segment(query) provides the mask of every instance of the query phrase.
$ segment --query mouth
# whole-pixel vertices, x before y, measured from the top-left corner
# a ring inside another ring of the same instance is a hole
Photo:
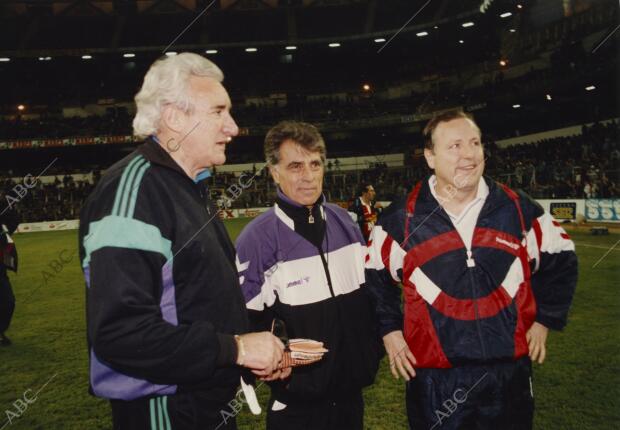
[[[479,165],[468,165],[464,166],[461,166],[456,168],[457,175],[464,176],[466,177],[475,173]]]

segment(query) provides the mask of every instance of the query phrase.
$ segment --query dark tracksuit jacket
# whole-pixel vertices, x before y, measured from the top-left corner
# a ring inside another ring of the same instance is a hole
[[[526,333],[535,320],[551,329],[560,330],[565,326],[577,279],[577,261],[573,243],[559,224],[534,201],[524,194],[518,194],[485,177],[489,192],[476,224],[471,249],[467,249],[448,216],[431,193],[427,179],[417,184],[407,198],[394,203],[384,211],[370,237],[367,270],[369,285],[377,297],[381,335],[403,329],[406,342],[416,358],[418,369],[451,369],[495,363],[517,362],[521,358],[527,359],[528,349]],[[431,379],[416,378],[418,384],[427,384],[425,389],[433,391]],[[438,404],[420,405],[432,417]],[[397,287],[398,282],[403,285],[404,315],[401,309],[401,289]],[[444,400],[453,394],[447,391],[437,397]],[[451,372],[435,372],[437,379]]]
[[[359,393],[362,387],[372,384],[383,349],[378,335],[372,298],[366,290],[364,267],[366,248],[359,229],[345,210],[333,204],[325,203],[323,197],[313,206],[312,212],[291,200],[279,190],[278,199],[273,207],[246,226],[236,241],[241,284],[254,329],[268,328],[274,316],[284,321],[289,338],[306,338],[322,341],[329,351],[320,362],[308,366],[294,368],[290,379],[283,383],[272,384],[272,391],[277,399],[323,399],[353,392]],[[315,229],[307,221],[310,213],[315,221]]]
[[[13,243],[9,243],[7,236],[3,233],[2,226],[3,224],[6,228],[11,236],[17,228],[19,223],[17,214],[10,208],[6,209],[1,209],[5,212],[0,216],[0,333],[4,333],[9,327],[15,307],[15,297],[7,273],[7,268],[4,264],[4,252],[9,253],[17,258],[17,254]],[[10,246],[14,249],[9,249]]]
[[[235,265],[235,251],[203,182],[195,183],[153,139],[149,139],[134,152],[110,168],[87,200],[81,214],[79,237],[81,262],[87,286],[86,295],[91,393],[107,399],[128,400],[184,395],[191,410],[186,413],[196,415],[198,409],[209,409],[198,400],[207,397],[212,405],[223,404],[233,399],[239,380],[239,371],[234,365],[237,352],[233,334],[247,332],[247,315]]]

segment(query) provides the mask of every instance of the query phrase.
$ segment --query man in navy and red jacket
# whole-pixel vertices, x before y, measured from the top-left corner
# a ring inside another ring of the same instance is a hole
[[[370,237],[366,279],[377,298],[381,332],[394,376],[402,375],[407,381],[407,411],[411,429],[531,429],[534,406],[531,382],[531,360],[543,363],[546,354],[545,343],[549,329],[560,330],[565,326],[577,279],[577,261],[573,243],[557,222],[528,196],[513,191],[484,176],[484,156],[479,128],[470,116],[460,111],[449,111],[433,118],[423,131],[426,139],[425,157],[434,174],[417,184],[405,199],[394,203],[384,211]],[[404,315],[401,311],[401,293],[398,283],[403,285]]]

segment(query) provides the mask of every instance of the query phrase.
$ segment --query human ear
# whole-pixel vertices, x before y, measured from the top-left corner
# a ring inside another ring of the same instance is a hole
[[[185,117],[179,109],[170,105],[166,105],[162,111],[161,120],[162,124],[167,128],[172,131],[179,133],[183,130],[185,123]]]
[[[435,155],[433,150],[429,149],[424,149],[424,156],[428,165],[430,169],[435,169]]]
[[[278,186],[279,184],[279,182],[280,174],[276,166],[269,166],[269,171],[274,181]]]

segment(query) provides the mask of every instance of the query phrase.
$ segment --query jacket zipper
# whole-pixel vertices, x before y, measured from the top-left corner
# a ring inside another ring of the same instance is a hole
[[[471,259],[473,262],[473,258],[471,254],[471,250],[468,250],[468,269],[471,284],[474,309],[475,316],[477,329],[484,361],[488,360],[487,359],[487,353],[481,327],[478,307],[478,303],[477,294],[476,284],[472,273],[470,269],[474,266],[469,265],[470,264],[469,260]],[[489,218],[490,214],[502,207],[504,205],[498,205],[490,208],[485,211],[485,207],[482,208],[477,221],[475,228],[479,225],[480,220]],[[494,282],[495,285],[499,285],[499,283]],[[494,280],[494,279],[491,275],[491,279]],[[483,271],[487,272],[482,268]]]
[[[479,313],[478,304],[476,284],[471,269],[476,266],[472,251],[465,244],[461,237],[461,241],[466,250],[466,255],[467,257],[466,262],[468,274],[470,279],[472,295],[472,299],[477,330],[483,358],[486,362],[487,354],[485,344],[483,339]],[[442,214],[444,220],[448,221],[454,230],[458,232],[452,222],[446,214]]]
[[[487,354],[480,323],[479,311],[478,307],[477,290],[475,287],[475,281],[472,274],[471,267],[468,267],[467,270],[470,278],[472,293],[472,297],[474,308],[475,318],[477,330],[481,347],[483,358],[486,362],[487,358]]]
[[[331,297],[335,297],[331,278],[327,262],[326,260],[322,249],[317,247],[320,256],[322,261],[327,280],[329,289],[330,291]]]
[[[199,193],[201,198],[201,202],[204,206],[208,215],[211,215],[211,211],[209,205],[209,200],[210,199],[206,198],[206,194],[204,191],[205,186],[200,185],[198,186],[199,190]]]
[[[310,224],[314,224],[315,221],[313,215],[312,216],[312,211],[309,207],[308,212],[308,223]]]
[[[325,257],[324,253],[322,249],[322,245],[317,246],[326,276],[331,296],[333,298],[335,297],[331,277],[329,270],[328,263]],[[308,223],[314,223],[314,218],[311,209],[308,209]],[[325,230],[323,235],[326,239],[327,237],[327,225],[325,221],[324,228]],[[327,238],[326,240],[328,244]]]

